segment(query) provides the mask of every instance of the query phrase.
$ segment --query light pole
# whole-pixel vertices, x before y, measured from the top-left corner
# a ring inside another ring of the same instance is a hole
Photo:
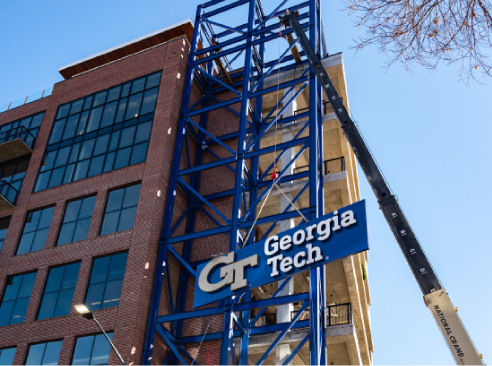
[[[122,357],[104,330],[101,325],[95,317],[93,313],[85,306],[85,305],[81,304],[80,305],[76,305],[74,306],[75,310],[85,318],[89,320],[94,320],[94,321],[98,326],[106,338],[112,348],[118,357],[122,365],[126,365]]]

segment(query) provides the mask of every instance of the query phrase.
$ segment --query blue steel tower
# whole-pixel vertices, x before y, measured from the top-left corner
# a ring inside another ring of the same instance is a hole
[[[210,253],[208,258],[194,260],[194,254],[208,242],[224,242],[224,252],[232,251],[260,240],[279,229],[279,223],[286,220],[298,221],[320,217],[324,211],[323,181],[322,100],[321,89],[292,30],[283,28],[280,18],[287,11],[299,13],[299,20],[313,47],[320,57],[325,56],[319,0],[297,1],[269,1],[264,8],[260,0],[214,0],[198,6],[190,52],[161,238],[142,364],[150,364],[158,336],[169,350],[166,363],[196,363],[197,355],[186,350],[188,344],[198,344],[198,352],[202,343],[215,341],[220,352],[220,364],[248,364],[249,338],[254,335],[274,334],[271,344],[257,362],[262,363],[291,329],[309,328],[306,336],[284,361],[286,365],[304,345],[309,344],[309,363],[315,365],[326,364],[325,268],[310,269],[308,291],[284,295],[282,291],[292,279],[284,281],[268,296],[259,298],[251,291],[207,307],[193,309],[189,306],[198,264],[218,253]],[[288,205],[274,214],[260,214],[265,201],[273,189],[287,186],[293,182],[303,185],[291,198]],[[268,325],[257,325],[258,319],[271,308],[294,303],[301,308],[292,314],[289,321]],[[275,138],[277,129],[300,122],[305,122],[287,141]],[[227,188],[208,191],[204,182],[225,177],[217,172],[227,171]],[[293,116],[284,113],[297,98],[304,98],[308,107]],[[206,324],[201,334],[186,334],[184,323],[193,320]],[[307,165],[302,170],[292,169],[301,156],[306,157]],[[227,128],[218,128],[218,116],[228,116]],[[264,97],[275,94],[273,107],[265,108]],[[222,323],[221,331],[210,330],[211,321]],[[267,169],[261,168],[260,161],[270,161]],[[309,311],[309,320],[300,316]],[[281,80],[280,75],[293,75]],[[265,144],[267,138],[275,142]],[[300,204],[300,196],[307,198]]]

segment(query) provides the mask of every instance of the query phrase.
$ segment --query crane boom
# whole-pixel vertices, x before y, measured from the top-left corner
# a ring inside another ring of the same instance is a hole
[[[282,23],[293,30],[297,37],[322,88],[333,108],[338,118],[342,128],[377,199],[384,216],[392,231],[408,263],[423,294],[426,305],[432,313],[457,363],[465,365],[482,365],[481,355],[478,354],[473,343],[459,317],[455,309],[435,273],[396,198],[392,193],[367,145],[340,98],[326,71],[298,21],[296,13],[291,12],[282,17]]]

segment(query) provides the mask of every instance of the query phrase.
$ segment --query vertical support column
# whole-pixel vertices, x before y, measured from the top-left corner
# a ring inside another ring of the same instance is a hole
[[[323,192],[322,169],[323,154],[322,137],[321,94],[320,86],[313,71],[311,71],[309,81],[309,136],[310,140],[309,161],[310,180],[309,193],[309,199],[311,210],[310,215],[310,219],[314,219],[323,215]],[[310,336],[309,340],[310,354],[310,365],[319,365],[326,364],[327,360],[326,339],[326,323],[325,276],[325,268],[323,266],[310,270],[310,282],[309,286],[310,300]],[[320,11],[319,0],[310,0],[309,41],[319,55]]]
[[[277,307],[277,323],[287,323],[291,321],[291,316],[293,309],[293,304],[285,304]],[[291,348],[289,344],[279,344],[276,348],[276,364],[280,365],[284,363],[285,359],[291,354]],[[282,168],[288,165],[291,160],[295,157],[295,148],[288,148],[281,159],[281,164]],[[278,296],[286,296],[294,293],[294,281],[292,278],[287,285],[279,292]],[[279,223],[279,231],[283,232],[294,227],[295,223],[294,219],[287,219],[289,220],[284,220]],[[297,103],[294,99],[287,107],[283,114],[283,118],[292,116],[297,108]],[[289,206],[290,202],[282,195],[280,195],[280,214]],[[292,133],[283,133],[281,138],[282,142],[287,142],[293,139]],[[289,167],[288,175],[294,174],[295,163]],[[293,89],[287,96],[286,100],[290,100],[296,92]],[[277,282],[279,287],[288,279]],[[292,201],[292,195],[287,193],[288,198]],[[287,364],[291,365],[292,361]],[[289,211],[293,209],[291,207]]]
[[[245,51],[245,61],[242,85],[241,106],[239,121],[239,133],[235,172],[234,192],[233,198],[229,252],[238,249],[239,223],[239,219],[241,216],[241,205],[244,186],[244,173],[245,161],[244,156],[246,145],[246,137],[248,117],[249,89],[251,81],[252,51],[253,32],[255,17],[256,0],[250,0],[249,5],[247,36]],[[233,299],[226,299],[226,310],[223,317],[223,331],[220,355],[220,362],[222,366],[230,363],[230,347],[232,339],[232,332],[226,331],[232,323]]]

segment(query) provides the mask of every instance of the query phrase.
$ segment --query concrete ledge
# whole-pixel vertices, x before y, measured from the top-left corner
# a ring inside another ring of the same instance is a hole
[[[30,147],[20,138],[16,138],[16,139],[5,142],[0,145],[0,163],[30,154],[32,151]]]

